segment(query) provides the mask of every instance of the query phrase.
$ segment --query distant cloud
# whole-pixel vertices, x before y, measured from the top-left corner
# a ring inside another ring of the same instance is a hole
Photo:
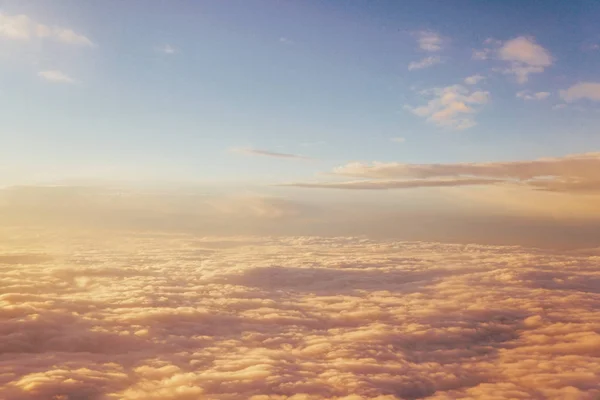
[[[441,58],[438,56],[430,56],[425,58],[419,61],[413,62],[411,62],[408,66],[408,70],[424,69],[440,63],[442,62]]]
[[[550,96],[550,92],[534,92],[536,93],[526,90],[522,91],[520,91],[516,93],[516,97],[519,98],[526,100],[542,100],[546,99]]]
[[[168,44],[165,44],[165,45],[157,47],[156,50],[164,54],[168,54],[168,55],[177,53],[178,51],[177,49]]]
[[[481,81],[487,79],[483,76],[478,74],[470,76],[466,78],[465,77],[464,83],[470,85],[474,85]]]
[[[510,66],[502,71],[505,73],[515,75],[518,83],[525,83],[528,79],[529,74],[543,72],[546,67],[552,65],[553,59],[549,51],[540,45],[536,43],[534,38],[530,37],[521,36],[504,43],[502,47],[498,50],[498,55],[499,59],[509,62]]]
[[[394,137],[390,139],[392,141],[398,143],[403,143],[407,140],[403,137]]]
[[[77,33],[70,29],[62,27],[44,25],[33,20],[24,14],[11,16],[0,13],[0,35],[11,39],[20,40],[28,40],[32,38],[37,38],[42,39],[49,38],[66,44],[84,46],[94,46],[93,42],[85,36]]]
[[[359,178],[380,179],[386,181],[394,179],[412,179],[407,187],[418,187],[421,180],[425,186],[432,179],[485,179],[502,180],[507,183],[522,185],[539,190],[573,192],[585,192],[600,191],[600,153],[584,153],[555,158],[546,158],[534,160],[507,162],[438,164],[419,164],[387,163],[375,162],[371,164],[354,162],[334,169],[332,174]]]
[[[586,99],[594,101],[600,101],[600,83],[594,82],[581,82],[570,87],[566,90],[561,91],[560,94],[563,99],[568,102],[573,102],[582,99]]]
[[[479,110],[478,106],[482,106],[489,101],[490,95],[488,91],[472,91],[461,85],[454,85],[441,88],[436,88],[423,92],[433,97],[426,105],[416,107],[408,106],[404,107],[417,116],[424,117],[430,122],[440,127],[458,130],[466,129],[476,125],[474,116]]]
[[[57,70],[48,70],[44,71],[40,71],[37,75],[48,81],[58,83],[66,83],[70,84],[75,83],[74,79],[62,72]]]
[[[294,42],[290,39],[286,37],[280,37],[279,40],[279,42],[283,44],[288,45],[294,44]]]
[[[279,158],[296,159],[307,160],[311,160],[312,158],[300,155],[285,153],[276,152],[265,150],[250,148],[234,148],[230,150],[236,153],[255,156],[261,156]]]
[[[407,189],[431,187],[448,187],[461,186],[484,185],[496,183],[502,181],[497,179],[467,178],[451,178],[449,179],[425,179],[403,180],[368,180],[337,182],[316,182],[308,183],[306,182],[283,184],[277,186],[288,186],[305,188],[328,189],[368,190],[380,190],[403,189]]]
[[[420,49],[430,52],[436,52],[442,50],[443,39],[438,33],[428,30],[423,30],[412,33],[416,39]]]

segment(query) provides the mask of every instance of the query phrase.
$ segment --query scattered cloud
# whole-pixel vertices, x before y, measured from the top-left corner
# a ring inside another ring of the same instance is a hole
[[[280,158],[294,159],[311,160],[312,158],[300,155],[285,153],[276,152],[265,150],[250,148],[235,148],[230,150],[236,153],[248,155],[269,157]]]
[[[526,83],[530,74],[543,72],[546,67],[552,65],[553,59],[549,51],[540,45],[536,43],[535,39],[531,37],[520,36],[504,43],[498,50],[498,58],[502,60],[511,63],[509,67],[503,70],[504,73],[515,75],[518,83]]]
[[[528,90],[523,90],[525,91],[520,91],[516,93],[516,97],[525,100],[543,100],[548,98],[551,94],[550,92],[532,92]]]
[[[486,60],[490,58],[493,54],[493,50],[489,48],[486,48],[482,49],[473,49],[472,58],[472,59],[477,60]]]
[[[409,111],[418,116],[426,118],[428,122],[430,122],[440,127],[458,130],[466,129],[476,125],[474,115],[479,111],[479,107],[485,104],[489,101],[490,95],[488,91],[472,91],[462,85],[454,85],[441,88],[435,88],[421,93],[434,97],[424,106],[413,107],[411,106],[405,106]]]
[[[374,190],[409,189],[431,187],[451,187],[462,186],[485,185],[493,184],[502,181],[495,179],[467,178],[451,178],[449,179],[425,179],[403,180],[368,180],[337,182],[305,182],[282,184],[277,186],[286,186],[306,188],[327,189]]]
[[[390,139],[392,141],[398,143],[403,143],[407,140],[403,137],[394,137]]]
[[[416,39],[420,49],[425,51],[432,52],[436,52],[441,50],[444,39],[437,33],[429,30],[422,30],[413,33],[413,35]]]
[[[563,99],[568,102],[573,102],[582,99],[586,99],[594,101],[600,101],[600,83],[592,82],[582,82],[574,85],[570,87],[566,90],[561,91],[560,94]]]
[[[0,12],[0,35],[10,39],[21,40],[28,40],[33,38],[44,39],[52,39],[66,44],[84,46],[94,46],[93,42],[87,37],[68,28],[44,25],[33,20],[29,17],[23,14],[10,16]]]
[[[408,66],[408,70],[414,70],[427,68],[433,66],[442,62],[441,58],[438,56],[429,56],[419,61],[411,62]]]
[[[3,253],[36,254],[42,249],[50,256],[45,262],[23,262],[2,264],[0,351],[8,356],[0,360],[0,398],[25,400],[54,399],[188,400],[195,399],[306,400],[481,399],[591,399],[600,396],[599,334],[600,278],[597,253],[531,249],[515,246],[456,245],[425,242],[379,241],[353,237],[230,237],[112,232],[110,237],[75,233],[58,237],[56,231],[15,230],[1,233],[21,240],[1,245]]]
[[[279,42],[285,45],[290,45],[294,44],[294,41],[286,37],[280,37],[279,40]]]
[[[62,72],[57,70],[48,70],[44,71],[39,71],[38,76],[50,82],[57,83],[63,83],[72,84],[76,82],[73,78]]]
[[[169,55],[174,54],[179,52],[179,50],[168,44],[165,44],[165,45],[157,47],[156,50],[161,53]]]
[[[474,85],[486,79],[484,76],[477,74],[475,75],[470,76],[466,78],[465,77],[464,83],[470,85]]]

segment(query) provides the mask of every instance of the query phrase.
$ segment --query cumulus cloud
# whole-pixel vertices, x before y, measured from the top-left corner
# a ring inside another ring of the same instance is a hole
[[[510,66],[503,71],[508,74],[514,74],[518,83],[523,83],[527,82],[529,75],[533,73],[542,73],[546,67],[552,65],[553,59],[549,51],[537,43],[534,38],[530,37],[521,36],[505,42],[498,51],[498,55],[499,59],[509,62]]]
[[[409,63],[408,68],[408,70],[414,70],[427,68],[433,66],[442,62],[441,58],[438,56],[431,56],[427,57],[422,59],[422,60]]]
[[[525,100],[542,100],[546,99],[550,96],[550,92],[532,92],[528,90],[523,90],[525,91],[520,91],[516,93],[516,97]]]
[[[422,92],[425,95],[431,98],[426,105],[417,107],[405,106],[409,111],[418,116],[426,118],[428,122],[432,123],[440,127],[458,130],[466,129],[476,125],[474,115],[480,111],[480,107],[487,103],[490,98],[490,93],[486,91],[471,90],[462,85],[454,85],[441,88],[436,88]]]
[[[474,85],[480,82],[481,81],[487,79],[483,76],[478,74],[476,74],[465,78],[464,83],[470,85]]]
[[[261,156],[279,158],[295,159],[306,160],[311,160],[312,158],[300,155],[293,154],[287,153],[275,152],[267,150],[256,149],[252,148],[234,148],[230,150],[235,153],[257,156]]]
[[[85,36],[67,28],[56,26],[49,26],[35,21],[26,15],[7,15],[0,12],[0,36],[17,40],[28,40],[33,38],[44,39],[50,39],[71,45],[86,46],[94,46],[93,42]]]
[[[427,30],[423,30],[412,33],[416,39],[420,49],[425,51],[432,52],[436,52],[442,50],[443,38],[439,34],[433,31]]]
[[[587,99],[593,101],[600,101],[600,83],[592,82],[581,82],[570,87],[566,90],[561,91],[561,96],[565,101],[569,102],[573,102],[582,99]]]
[[[596,255],[528,249],[515,246],[448,245],[424,242],[377,241],[350,237],[221,237],[165,234],[119,233],[104,235],[74,233],[57,239],[57,231],[30,231],[14,229],[0,233],[21,240],[0,243],[0,254],[43,254],[46,260],[0,265],[0,398],[11,400],[82,399],[156,400],[237,399],[266,400],[359,400],[493,398],[591,399],[600,396],[599,304],[600,282]]]
[[[70,84],[75,83],[75,80],[66,74],[60,71],[56,70],[48,70],[44,71],[39,71],[38,76],[50,82],[57,83],[65,83]]]

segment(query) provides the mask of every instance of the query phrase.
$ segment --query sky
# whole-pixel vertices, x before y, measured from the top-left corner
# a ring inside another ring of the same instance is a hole
[[[382,1],[203,1],[143,2],[13,1],[0,2],[0,186],[20,186],[128,184],[194,188],[204,193],[236,193],[241,196],[268,196],[268,202],[283,201],[336,204],[352,202],[416,213],[502,215],[587,220],[600,217],[596,194],[600,191],[600,136],[597,131],[600,120],[600,6],[596,1],[410,2]]]

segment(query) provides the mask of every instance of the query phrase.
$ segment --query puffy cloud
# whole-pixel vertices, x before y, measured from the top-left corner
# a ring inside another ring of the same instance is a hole
[[[432,52],[436,52],[442,50],[443,39],[438,33],[428,30],[423,30],[412,33],[416,39],[418,43],[420,49],[425,51]]]
[[[440,63],[442,62],[441,58],[438,56],[429,56],[419,61],[411,62],[408,66],[408,70],[424,69]]]
[[[485,104],[489,101],[490,95],[488,91],[472,91],[464,86],[460,85],[446,86],[448,87],[430,89],[422,93],[433,98],[425,105],[416,107],[406,106],[409,111],[418,116],[426,118],[428,122],[432,123],[440,127],[458,130],[466,129],[475,125],[474,115],[479,111],[479,107]]]
[[[481,81],[487,79],[483,76],[478,74],[476,74],[465,78],[464,83],[470,85],[474,85],[480,82]]]
[[[9,229],[0,234],[14,239],[0,242],[0,255],[12,258],[14,254],[44,254],[46,259],[15,259],[0,266],[0,398],[11,400],[70,399],[74,398],[194,400],[200,398],[271,400],[388,400],[400,398],[454,399],[461,398],[582,399],[600,396],[599,305],[600,281],[596,253],[547,251],[514,246],[451,245],[423,242],[378,241],[349,237],[216,237],[143,232],[79,233],[57,237],[57,231]]]
[[[534,92],[536,93],[526,90],[522,91],[520,91],[516,93],[516,97],[519,98],[526,100],[543,100],[549,97],[550,96],[550,92]]]
[[[510,40],[504,43],[502,47],[498,50],[498,55],[499,59],[509,62],[510,66],[503,71],[508,74],[514,74],[518,83],[526,83],[530,74],[543,72],[546,67],[552,65],[553,61],[552,57],[549,51],[540,45],[536,43],[534,38],[522,36]]]
[[[70,84],[75,83],[75,80],[66,74],[60,71],[56,70],[48,70],[44,71],[39,71],[38,76],[50,82],[59,83],[66,83]]]
[[[7,15],[0,12],[0,35],[10,39],[23,40],[27,40],[33,38],[45,39],[46,38],[52,39],[66,44],[84,46],[94,46],[93,42],[85,36],[75,32],[70,29],[62,27],[45,25],[37,22],[25,15]]]
[[[261,156],[271,157],[278,158],[298,159],[305,160],[311,160],[312,158],[300,155],[286,153],[276,152],[265,150],[250,148],[234,148],[230,150],[236,153],[248,155]]]
[[[581,82],[570,87],[566,90],[561,91],[561,96],[565,101],[570,102],[576,101],[582,99],[586,99],[594,101],[600,101],[600,83],[590,82]]]

